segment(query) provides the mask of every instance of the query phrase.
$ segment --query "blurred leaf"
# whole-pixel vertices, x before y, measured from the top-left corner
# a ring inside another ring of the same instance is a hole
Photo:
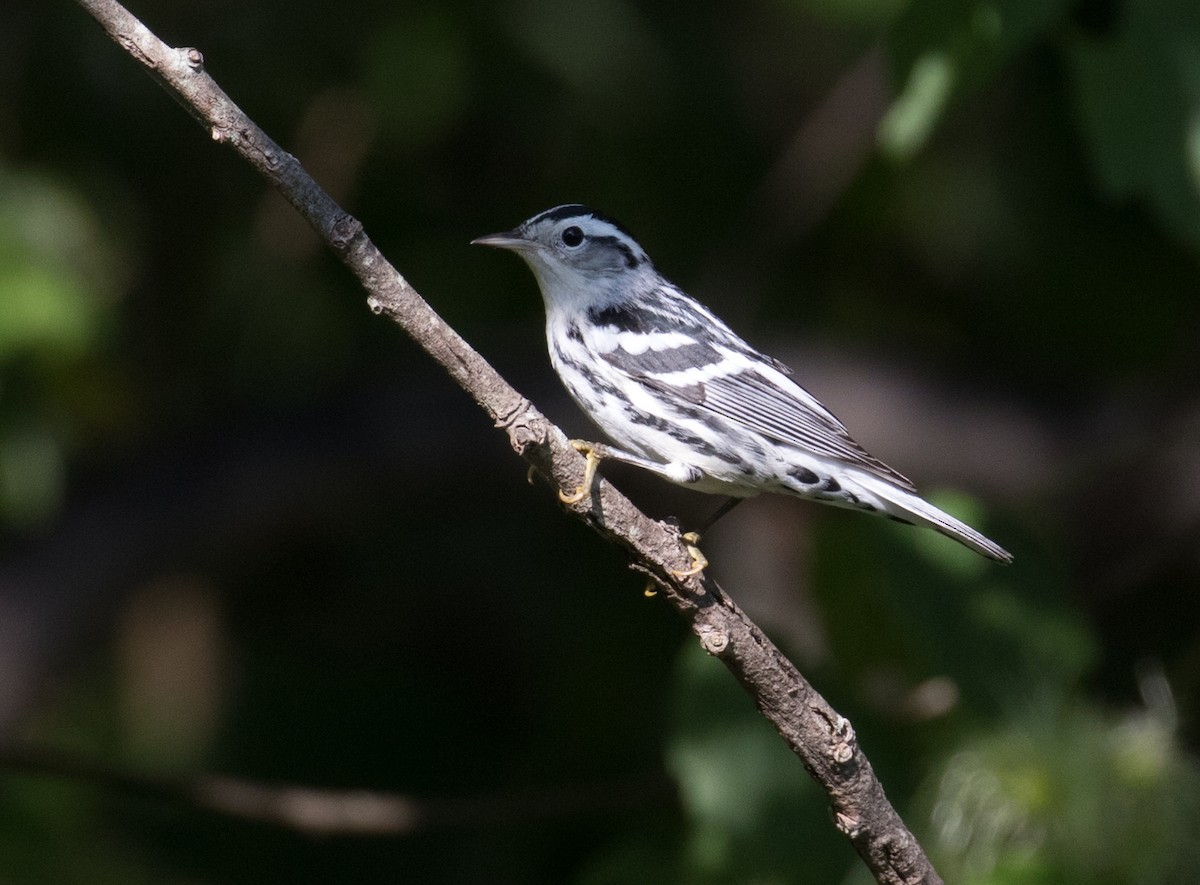
[[[1075,79],[1074,97],[1095,168],[1105,189],[1113,199],[1145,201],[1173,233],[1194,243],[1200,242],[1200,6],[1187,0],[1121,4],[1115,26],[1100,36],[1078,32],[1068,41],[1066,56]]]
[[[94,302],[83,296],[76,279],[66,271],[40,266],[18,266],[13,263],[0,268],[0,288],[4,292],[0,312],[4,318],[0,325],[0,358],[22,351],[43,351],[66,357],[75,356],[85,351],[96,333]]]
[[[1056,712],[1035,704],[1007,723],[1007,727],[965,743],[929,780],[924,797],[934,825],[934,838],[928,845],[947,880],[974,883],[1167,883],[1191,881],[1200,851],[1191,835],[1200,830],[1200,764],[1178,747],[1169,723],[1147,712],[1111,721],[1082,706]]]
[[[961,697],[960,711],[972,715],[995,715],[1019,698],[1035,694],[1067,698],[1096,664],[1097,643],[1079,613],[1063,593],[1061,579],[1034,550],[1025,550],[1014,565],[1001,567],[935,533],[844,518],[831,518],[819,522],[819,556],[813,585],[822,605],[823,624],[839,654],[840,664],[879,715],[905,717],[910,700],[896,689],[882,694],[871,688],[880,683],[917,690],[928,680],[948,676]],[[981,509],[965,496],[942,493],[931,498],[986,532],[990,529]]]
[[[880,124],[877,137],[883,154],[897,160],[908,160],[923,147],[953,99],[972,92],[991,80],[1004,63],[1039,37],[1072,6],[1065,0],[1029,3],[1022,0],[915,0],[905,9],[891,29],[887,39],[895,80],[901,90]]]
[[[0,430],[0,521],[14,526],[27,527],[43,523],[57,511],[64,495],[66,467],[64,453],[58,440],[43,427],[23,424]]]
[[[793,881],[799,869],[807,881],[836,881],[851,863],[852,849],[830,829],[825,795],[807,778],[801,765],[771,726],[757,712],[723,667],[703,653],[695,643],[689,643],[680,657],[678,711],[674,733],[667,751],[667,766],[677,780],[689,827],[685,850],[686,866],[691,872],[684,881]]]
[[[100,222],[80,198],[66,189],[36,176],[12,173],[0,166],[0,362],[19,352],[34,352],[62,359],[76,358],[97,341],[105,307],[114,290],[110,247],[101,231]]]
[[[102,222],[78,194],[39,175],[8,170],[0,164],[0,367],[4,373],[0,378],[0,523],[25,528],[45,522],[58,511],[65,489],[67,439],[71,429],[61,414],[74,389],[86,388],[95,376],[78,372],[83,360],[96,351],[103,338],[118,280],[118,251],[102,227]]]
[[[907,160],[920,150],[928,139],[933,129],[943,114],[954,89],[958,73],[950,56],[942,52],[932,52],[921,56],[914,62],[903,90],[891,106],[879,126],[878,139],[885,154],[894,159]]]

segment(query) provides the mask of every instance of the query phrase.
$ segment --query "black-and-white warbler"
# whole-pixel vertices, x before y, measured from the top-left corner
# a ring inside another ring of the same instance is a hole
[[[827,408],[790,378],[791,371],[780,362],[755,350],[707,309],[662,276],[630,233],[617,222],[582,205],[570,204],[541,212],[509,232],[477,238],[474,243],[514,250],[531,266],[545,301],[550,360],[570,394],[599,427],[622,448],[587,443],[576,446],[589,454],[589,470],[583,487],[563,500],[578,501],[589,493],[597,458],[610,458],[636,465],[683,486],[740,499],[768,490],[877,514],[933,529],[996,561],[1009,562],[1012,555],[983,535],[922,499],[908,479],[866,452]]]

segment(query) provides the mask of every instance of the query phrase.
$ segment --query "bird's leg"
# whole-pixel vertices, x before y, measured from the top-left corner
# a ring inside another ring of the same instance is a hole
[[[573,493],[567,494],[560,489],[558,495],[562,502],[569,505],[577,504],[590,494],[595,478],[596,471],[601,460],[607,458],[643,467],[671,479],[670,471],[674,465],[662,465],[639,456],[624,452],[599,443],[592,443],[581,440],[570,440],[571,446],[586,456],[585,471],[583,481]],[[678,578],[693,577],[705,569],[709,564],[707,559],[697,546],[700,540],[700,533],[688,532],[680,535],[693,562],[692,568],[671,572]],[[721,506],[705,525],[705,529],[741,500],[737,498],[732,498]]]
[[[693,561],[693,567],[683,570],[672,570],[672,574],[679,579],[688,578],[700,574],[709,564],[707,559],[697,546],[700,540],[700,535],[695,532],[687,532],[680,536],[687,550]]]
[[[702,478],[702,473],[694,466],[681,463],[673,463],[665,464],[600,443],[589,442],[582,440],[571,440],[571,446],[587,456],[589,472],[585,473],[585,482],[573,493],[565,496],[560,492],[560,497],[565,503],[572,504],[577,503],[587,496],[594,478],[596,467],[600,460],[613,460],[639,467],[674,482],[685,483],[695,482]]]
[[[585,452],[591,450],[601,459],[617,461],[641,468],[670,481],[686,485],[697,482],[704,477],[699,467],[682,462],[663,463],[604,444],[573,440],[572,445],[580,451]]]
[[[708,531],[716,522],[728,513],[735,507],[746,499],[744,498],[731,496],[717,508],[717,509],[700,527],[696,533],[698,535],[702,535]]]
[[[595,475],[602,456],[597,450],[603,447],[580,440],[571,440],[571,447],[585,455],[586,459],[585,471],[583,481],[577,489],[571,494],[566,494],[560,489],[558,493],[559,499],[564,503],[570,505],[578,503],[590,494],[595,479]]]
[[[699,531],[692,531],[682,534],[680,538],[684,541],[685,546],[693,560],[693,566],[689,569],[671,572],[678,578],[685,578],[695,576],[704,570],[710,563],[698,547],[702,534],[708,530],[714,523],[745,499],[731,496],[704,522]]]

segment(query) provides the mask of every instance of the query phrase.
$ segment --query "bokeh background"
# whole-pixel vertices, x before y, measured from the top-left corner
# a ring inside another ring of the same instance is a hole
[[[534,280],[517,259],[466,245],[559,202],[585,201],[625,221],[667,274],[792,368],[871,450],[1016,554],[1013,567],[998,568],[932,534],[790,500],[757,500],[732,513],[705,540],[714,573],[854,725],[892,799],[949,880],[972,883],[1194,882],[1200,826],[1197,707],[1200,684],[1200,6],[1189,0],[762,0],[677,6],[620,0],[446,3],[174,0],[133,7],[168,43],[200,47],[216,80],[342,202],[440,313],[570,434],[595,436],[550,373]],[[722,669],[610,549],[560,510],[477,409],[397,328],[369,313],[361,290],[275,193],[200,128],[69,0],[6,0],[0,25],[0,882],[865,882],[864,870],[830,822],[822,795]],[[405,798],[415,816],[391,835],[332,834],[206,810],[173,791],[203,775]],[[717,503],[614,466],[605,472],[651,513],[695,523]]]

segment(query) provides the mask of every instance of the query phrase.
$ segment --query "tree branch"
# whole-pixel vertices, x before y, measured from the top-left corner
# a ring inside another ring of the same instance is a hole
[[[133,773],[109,768],[75,755],[29,747],[0,748],[0,770],[37,777],[64,779],[148,801],[180,805],[229,818],[280,827],[315,837],[343,836],[402,837],[427,831],[507,826],[519,823],[560,820],[566,816],[625,811],[676,801],[674,786],[660,775],[649,774],[639,779],[548,790],[449,798],[419,798],[391,792],[319,788],[308,785],[255,781],[214,774],[186,777]]]
[[[648,576],[687,621],[705,650],[726,665],[829,797],[837,828],[848,837],[879,883],[941,883],[941,879],[885,795],[848,721],[834,710],[707,574],[681,580],[672,573],[692,564],[676,529],[645,516],[608,482],[598,478],[592,495],[569,509],[602,536],[627,551],[632,568]],[[293,158],[247,117],[203,69],[203,56],[194,48],[169,48],[115,0],[77,0],[125,50],[141,63],[210,132],[213,140],[235,150],[279,190],[360,280],[372,310],[393,320],[454,378],[506,433],[515,451],[556,488],[575,488],[583,477],[583,458],[569,446],[566,436],[519,393],[435,313],[369,240],[360,222],[341,209]]]

